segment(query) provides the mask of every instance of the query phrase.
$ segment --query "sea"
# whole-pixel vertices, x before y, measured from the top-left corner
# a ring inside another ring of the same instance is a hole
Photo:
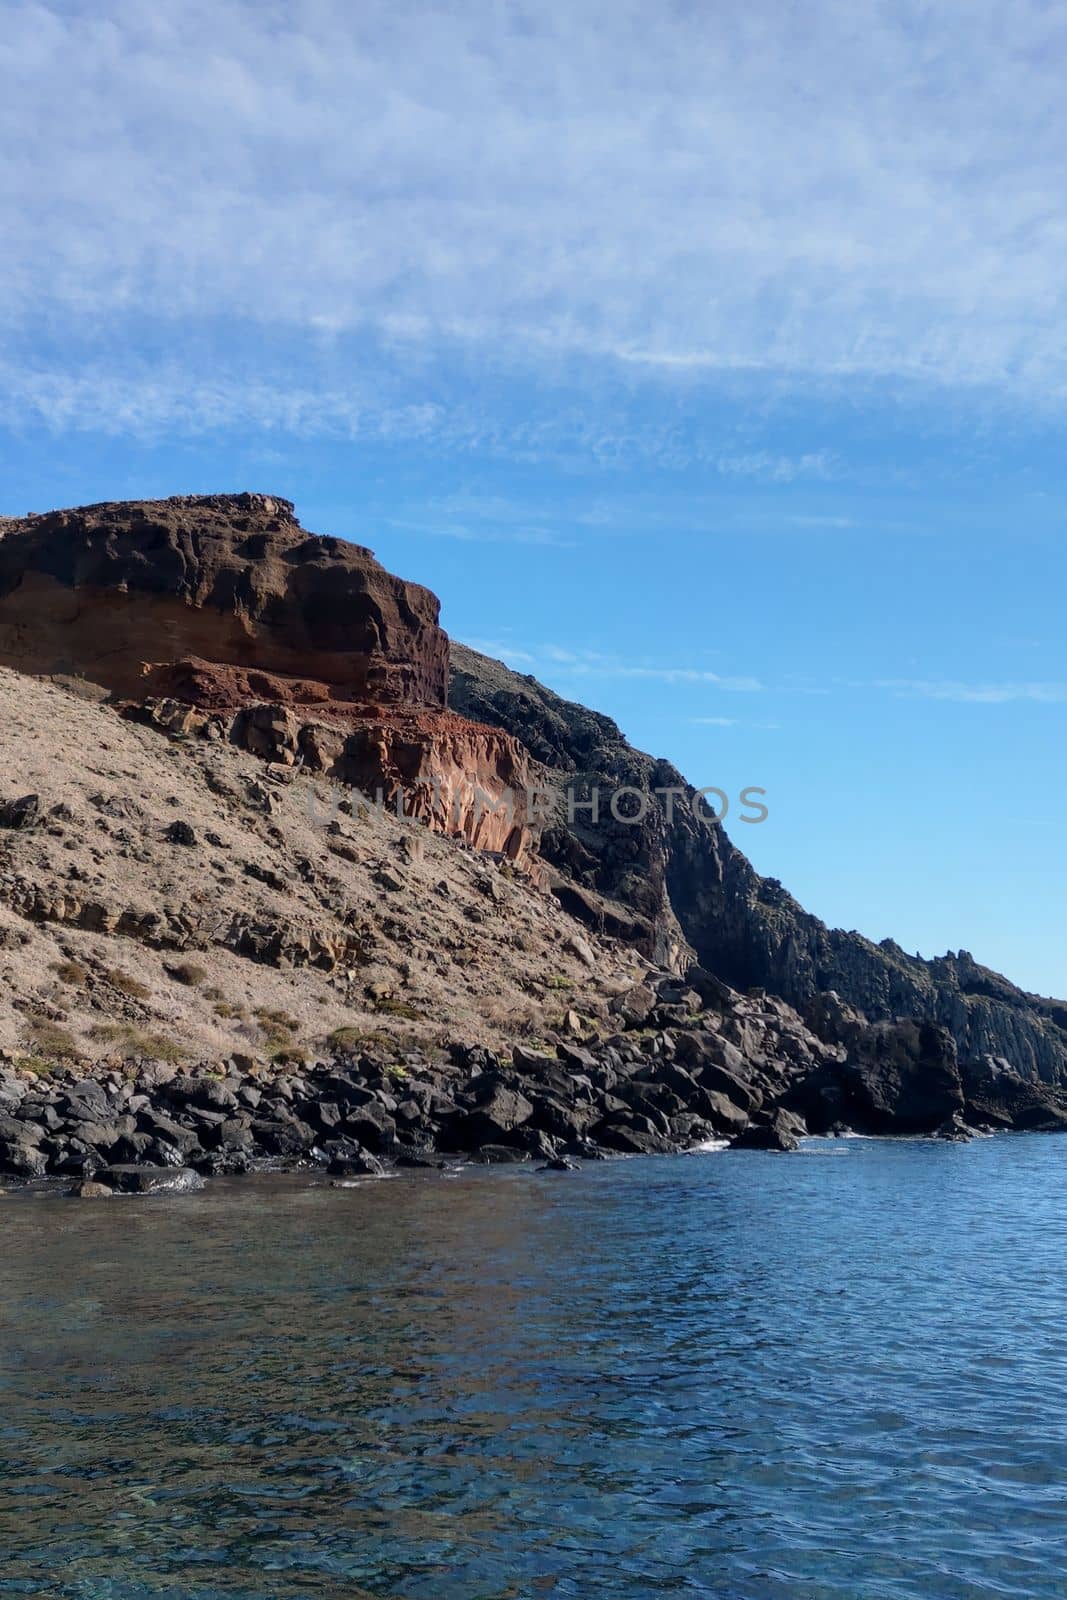
[[[727,1597],[731,1600],[949,1600],[1067,1595],[1067,1137],[1030,1134],[953,1145],[931,1141],[809,1140],[796,1155],[718,1151],[590,1164],[575,1173],[465,1167],[332,1187],[324,1180],[268,1175],[215,1182],[193,1196],[74,1201],[45,1191],[0,1196],[0,1595],[93,1600],[568,1600]]]

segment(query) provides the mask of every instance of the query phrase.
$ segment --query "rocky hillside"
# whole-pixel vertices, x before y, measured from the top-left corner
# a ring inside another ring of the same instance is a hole
[[[8,756],[0,782],[0,1052],[34,1070],[68,1060],[94,1069],[141,1057],[219,1065],[232,1057],[262,1065],[309,1060],[334,1046],[437,1047],[457,1038],[497,1048],[565,1026],[580,1035],[645,968],[633,952],[591,938],[547,893],[505,861],[434,833],[420,821],[354,805],[349,791],[310,772],[265,762],[231,744],[139,724],[88,697],[85,685],[66,687],[0,669],[0,708]],[[565,1021],[578,995],[584,1016]]]
[[[390,574],[364,549],[302,530],[288,502],[254,493],[101,506],[0,521],[0,706],[8,759],[0,779],[0,1091],[1,1161],[23,1176],[185,1156],[210,1171],[273,1155],[313,1161],[329,1145],[340,1163],[429,1149],[561,1155],[660,1150],[718,1137],[788,1146],[799,1130],[957,1131],[961,1116],[980,1126],[1064,1126],[1067,1098],[1032,1084],[1067,1076],[1067,1007],[1026,995],[963,954],[928,963],[824,926],[745,861],[672,767],[632,749],[612,721],[456,645],[438,627],[435,595]],[[427,1093],[374,1145],[362,1107],[391,1119],[396,1077],[414,1074]],[[640,825],[615,820],[607,798],[623,786],[649,797]],[[565,789],[580,802],[601,789],[600,814],[566,812]],[[532,789],[555,793],[556,808],[528,804]],[[226,1079],[226,1105],[201,1081]]]
[[[876,944],[857,933],[832,929],[804,910],[779,882],[759,875],[717,822],[694,814],[692,788],[672,765],[634,750],[611,719],[557,696],[530,677],[454,643],[450,702],[465,715],[506,729],[578,796],[586,798],[597,785],[604,796],[623,784],[648,794],[648,814],[639,826],[615,822],[604,805],[595,827],[581,810],[571,824],[563,816],[540,843],[563,905],[590,925],[633,940],[653,961],[684,967],[687,946],[706,967],[739,989],[761,986],[817,1020],[821,995],[833,991],[871,1020],[918,1016],[947,1026],[964,1061],[1001,1058],[1025,1076],[1059,1084],[1067,1079],[1067,1003],[1029,995],[963,952],[928,961],[909,956],[891,940]],[[668,820],[666,798],[655,790],[678,790]]]
[[[783,1150],[806,1131],[922,1132],[1067,1127],[1065,1007],[1026,995],[963,955],[928,963],[826,928],[748,864],[670,765],[632,750],[613,722],[459,646],[451,651],[429,592],[389,575],[366,550],[304,532],[286,501],[242,494],[101,507],[0,522],[0,710],[8,755],[0,781],[0,1172],[31,1180],[72,1175],[107,1194],[277,1161],[357,1174],[457,1153],[491,1161],[539,1157],[552,1164],[718,1142]],[[649,796],[640,825],[615,821],[606,798],[623,786]],[[606,799],[599,816],[567,816],[564,791],[582,801],[596,786]],[[524,803],[532,789],[555,794],[555,807]]]

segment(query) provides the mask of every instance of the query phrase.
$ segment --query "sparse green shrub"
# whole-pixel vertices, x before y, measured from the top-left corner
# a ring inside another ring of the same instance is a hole
[[[306,1066],[309,1058],[307,1053],[301,1046],[290,1044],[276,1049],[270,1052],[269,1059],[272,1064],[279,1066]]]
[[[45,1058],[53,1058],[62,1061],[79,1059],[81,1054],[78,1044],[70,1033],[59,1025],[45,1019],[39,1019],[30,1024],[27,1031],[31,1045]]]
[[[146,999],[150,997],[152,991],[139,980],[119,969],[112,969],[105,974],[107,982],[122,993],[131,998],[138,999]]]
[[[169,976],[181,984],[192,987],[196,987],[203,983],[208,975],[207,969],[197,963],[184,961],[167,966],[165,970]]]
[[[242,1004],[237,1004],[221,999],[214,1006],[215,1015],[221,1019],[247,1020],[250,1014],[247,1007]]]
[[[337,1053],[352,1054],[362,1052],[394,1052],[397,1047],[397,1039],[379,1030],[366,1030],[351,1026],[342,1026],[332,1031],[328,1036],[326,1042],[328,1049]]]
[[[35,1056],[23,1056],[17,1058],[13,1063],[15,1071],[25,1074],[32,1074],[38,1076],[50,1076],[58,1070],[58,1063],[54,1061]]]
[[[129,1057],[140,1057],[176,1064],[186,1058],[188,1051],[169,1037],[144,1031],[129,1023],[97,1023],[90,1030],[90,1037],[96,1042],[117,1044]]]
[[[390,997],[377,1000],[373,1004],[374,1011],[380,1014],[387,1015],[410,1021],[423,1020],[424,1014],[416,1007],[410,1003]]]
[[[72,960],[65,960],[56,964],[55,971],[60,981],[73,986],[80,987],[85,985],[89,976],[88,970],[79,962]]]

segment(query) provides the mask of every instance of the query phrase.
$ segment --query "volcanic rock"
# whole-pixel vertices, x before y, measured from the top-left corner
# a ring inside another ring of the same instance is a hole
[[[559,696],[534,680],[459,644],[452,643],[450,705],[466,715],[513,733],[579,802],[545,831],[539,848],[560,904],[590,927],[634,944],[650,959],[681,974],[695,955],[703,971],[690,970],[688,980],[710,1006],[717,995],[760,988],[794,1006],[831,1043],[842,1020],[893,1021],[914,1016],[949,1028],[962,1063],[1003,1057],[1022,1078],[1067,1083],[1067,1002],[1027,993],[961,950],[931,960],[909,955],[891,939],[876,943],[860,934],[830,928],[805,910],[777,880],[760,876],[699,799],[698,791],[669,763],[633,749],[612,719]],[[639,790],[648,803],[640,822],[619,821],[607,801],[622,786]],[[598,816],[581,808],[599,790]],[[740,809],[737,796],[727,821]]]
[[[438,624],[439,602],[429,590],[391,575],[365,547],[302,529],[290,501],[249,493],[101,504],[0,523],[0,664],[27,673],[85,679],[168,732],[228,738],[265,759],[319,772],[375,795],[438,828],[529,866],[537,829],[526,798],[538,781],[534,763],[510,735],[446,712],[449,640]],[[193,843],[178,821],[168,836],[176,843]],[[3,826],[25,826],[13,810]]]
[[[98,1175],[98,1182],[118,1192],[128,1194],[162,1194],[190,1192],[204,1188],[204,1180],[193,1170],[186,1168],[174,1168],[143,1166],[116,1165],[103,1169]]]

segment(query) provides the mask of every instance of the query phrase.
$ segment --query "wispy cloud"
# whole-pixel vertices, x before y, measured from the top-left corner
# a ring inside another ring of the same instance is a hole
[[[578,670],[594,675],[646,679],[671,684],[711,684],[728,691],[746,693],[757,692],[764,687],[756,677],[723,675],[707,670],[676,666],[649,666],[615,662],[598,665],[582,663]]]
[[[741,719],[719,716],[700,716],[688,719],[693,725],[714,727],[722,729],[729,728],[745,728],[758,731],[779,731],[782,724],[771,721],[749,721]]]
[[[957,6],[866,8],[825,0],[791,13],[774,0],[721,8],[578,0],[434,7],[421,0],[296,0],[282,9],[245,0],[177,0],[166,8],[119,0],[97,7],[19,0],[7,7],[0,51],[5,256],[0,311],[16,382],[60,427],[110,415],[114,428],[157,416],[170,426],[255,425],[313,432],[371,427],[449,429],[422,363],[443,346],[478,372],[558,371],[574,358],[680,386],[729,375],[782,374],[789,382],[865,378],[1007,385],[1044,398],[1067,394],[1066,170],[1059,156],[1067,131],[1057,7],[1018,0],[1007,32],[1000,0]],[[789,482],[834,471],[818,450],[795,457],[719,447],[720,472]],[[261,385],[251,364],[227,374],[218,347],[238,332],[265,358],[296,351],[288,385]],[[69,329],[95,325],[113,404],[94,392],[90,368],[67,351]],[[425,412],[420,421],[407,394],[376,404],[376,380],[402,371]],[[353,339],[372,335],[385,355],[373,375],[362,371]],[[130,345],[140,340],[151,375],[128,386]],[[41,339],[55,354],[35,369],[27,354]],[[619,430],[601,435],[605,451],[630,448]]]
[[[837,531],[843,531],[857,527],[856,520],[849,516],[814,513],[816,514],[789,514],[779,517],[778,521],[787,526],[814,530],[823,529]]]
[[[1043,682],[1001,683],[970,683],[947,680],[926,680],[890,679],[877,681],[875,687],[890,691],[900,696],[969,704],[1000,705],[1021,702],[1044,704],[1067,704],[1067,683]]]
[[[744,454],[721,456],[715,464],[722,475],[764,480],[779,483],[791,483],[799,479],[828,479],[834,474],[835,457],[828,451],[802,454],[798,456],[776,455],[770,452],[761,451]]]
[[[449,522],[412,522],[390,518],[388,526],[402,533],[412,533],[428,537],[450,539],[462,542],[523,544],[539,546],[570,547],[573,543],[549,528],[532,526],[507,526]]]
[[[748,675],[729,675],[690,665],[653,663],[645,661],[631,662],[617,656],[586,649],[577,649],[552,643],[528,645],[519,651],[503,643],[499,651],[501,658],[513,664],[519,661],[555,676],[567,678],[636,679],[675,685],[709,685],[728,692],[755,693],[764,688],[759,679]]]
[[[463,640],[472,650],[505,662],[513,667],[528,667],[536,664],[535,656],[519,648],[514,647],[506,640],[474,638]]]

